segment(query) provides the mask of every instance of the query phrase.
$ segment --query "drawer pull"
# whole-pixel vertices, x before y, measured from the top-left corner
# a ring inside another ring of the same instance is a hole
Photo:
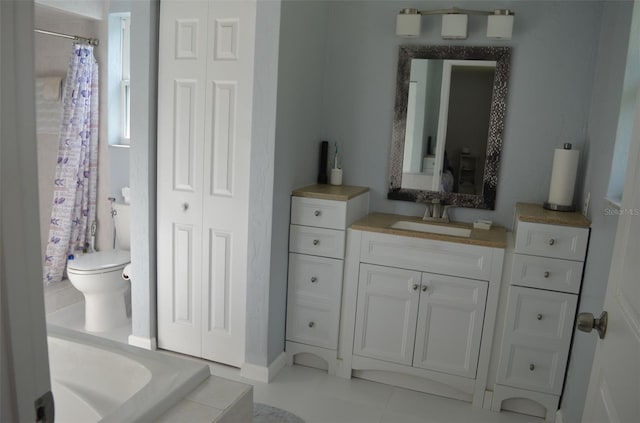
[[[550,239],[549,239],[548,243],[551,247],[552,246],[555,244],[556,240],[552,238]]]
[[[312,321],[308,323],[308,327],[311,328],[313,328],[315,325],[316,324]]]
[[[427,285],[423,285],[421,289],[422,289],[422,292],[426,292],[428,288]]]
[[[545,271],[543,276],[544,276],[545,279],[550,277],[550,273],[549,271]]]
[[[315,210],[314,213],[315,216],[317,217],[321,215],[321,211],[319,210]]]
[[[412,290],[415,291],[417,291],[419,286],[418,284],[413,284],[412,286]]]
[[[320,243],[320,240],[316,239],[313,240],[313,245],[316,246]]]
[[[536,320],[542,320],[543,315],[541,314],[537,314],[536,318],[538,319]]]
[[[317,278],[314,276],[315,277],[311,277],[310,281],[312,282],[310,283],[315,283],[317,282]]]
[[[182,204],[183,211],[185,211],[186,212],[189,208],[189,204],[186,202]]]
[[[536,370],[535,369],[535,366],[532,362],[529,366],[529,370],[532,371]]]

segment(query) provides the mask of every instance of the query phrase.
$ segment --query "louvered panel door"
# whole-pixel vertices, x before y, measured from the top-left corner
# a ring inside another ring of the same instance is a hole
[[[158,347],[197,356],[201,354],[202,309],[202,254],[203,232],[202,217],[203,169],[206,72],[207,42],[207,16],[208,6],[206,2],[187,2],[163,1],[161,9],[158,99],[158,169],[157,180],[158,292]]]
[[[249,1],[231,2],[210,2],[209,21],[204,147],[203,237],[203,292],[202,301],[204,310],[202,331],[203,357],[239,367],[244,361],[246,298],[248,218],[249,198],[249,173],[250,154],[255,32],[255,2]]]

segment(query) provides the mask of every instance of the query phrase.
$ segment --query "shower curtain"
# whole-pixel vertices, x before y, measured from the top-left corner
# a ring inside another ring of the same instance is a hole
[[[93,46],[85,44],[74,44],[63,93],[63,111],[59,139],[59,144],[54,185],[53,202],[47,246],[45,252],[43,278],[45,282],[50,283],[62,280],[69,255],[93,248],[91,244],[91,227],[95,224],[98,162],[98,127],[99,123],[98,96],[98,66],[93,54]]]

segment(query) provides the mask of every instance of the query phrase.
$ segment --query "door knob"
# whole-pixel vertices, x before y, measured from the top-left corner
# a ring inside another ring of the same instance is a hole
[[[577,326],[578,330],[589,333],[594,329],[596,329],[599,335],[600,340],[604,338],[606,334],[608,319],[608,313],[605,311],[603,311],[598,319],[593,317],[595,316],[591,313],[579,313],[577,320]]]
[[[413,284],[412,286],[412,290],[415,291],[417,291],[419,287],[419,285],[417,284]]]
[[[428,288],[427,285],[422,285],[422,289],[421,287],[422,292],[426,292]]]

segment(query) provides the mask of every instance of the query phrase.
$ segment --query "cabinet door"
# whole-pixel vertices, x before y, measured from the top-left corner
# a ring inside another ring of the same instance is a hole
[[[354,354],[407,365],[412,364],[419,296],[420,272],[365,264],[361,264],[358,289],[355,336],[354,341]]]
[[[484,317],[487,289],[487,282],[433,274],[422,273],[421,290],[413,366],[475,379]]]

